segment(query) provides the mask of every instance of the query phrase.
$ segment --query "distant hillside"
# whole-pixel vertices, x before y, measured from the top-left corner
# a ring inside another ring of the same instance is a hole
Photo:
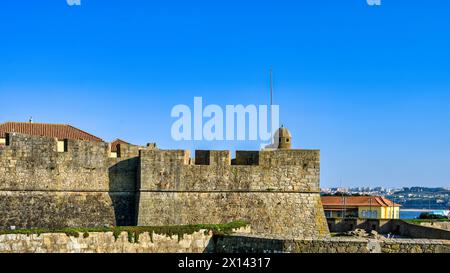
[[[430,209],[434,210],[447,209],[450,207],[450,190],[445,188],[438,188],[416,187],[412,187],[408,188],[403,188],[402,190],[398,191],[391,195],[386,196],[393,200],[401,205],[403,209]]]

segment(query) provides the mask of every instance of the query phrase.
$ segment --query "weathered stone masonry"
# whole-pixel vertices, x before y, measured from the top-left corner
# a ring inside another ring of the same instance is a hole
[[[125,148],[121,158],[109,158],[109,143],[68,140],[67,146],[67,152],[57,152],[57,140],[52,138],[31,136],[15,134],[8,136],[8,145],[0,149],[0,228],[8,228],[12,226],[19,228],[54,227],[90,227],[118,225],[131,225],[135,223],[136,185],[138,162],[138,148],[130,146]]]
[[[319,183],[320,163],[319,150],[281,150],[254,152],[238,151],[235,160],[231,160],[229,151],[196,151],[195,161],[190,159],[189,151],[179,150],[159,150],[128,145],[121,145],[120,158],[111,158],[109,143],[68,140],[66,152],[57,152],[57,139],[16,134],[9,134],[7,146],[0,148],[0,228],[65,227],[90,227],[110,225],[164,225],[210,223],[222,223],[238,220],[248,220],[254,233],[275,234],[287,234],[300,237],[319,237],[329,234],[319,195]]]
[[[214,251],[218,253],[450,253],[450,241],[446,240],[441,240],[423,239],[419,240],[407,239],[382,239],[382,240],[358,238],[335,237],[318,239],[303,239],[284,237],[278,237],[271,236],[267,238],[259,236],[243,235],[221,236],[215,239]]]
[[[249,156],[249,152],[243,153],[244,157],[257,159],[257,162],[240,159],[241,152],[237,152],[235,163],[244,162],[251,165],[231,165],[230,151],[197,151],[195,158],[198,165],[190,163],[189,151],[180,150],[176,151],[152,150],[154,151],[141,151],[140,158],[140,197],[138,219],[138,225],[155,225],[209,223],[223,223],[235,220],[246,220],[251,224],[253,232],[257,234],[286,234],[302,237],[320,237],[329,233],[319,195],[319,181],[320,165],[319,150],[281,150],[254,152],[257,156]]]
[[[69,236],[63,233],[49,233],[38,235],[10,234],[0,235],[0,253],[117,253],[176,253],[200,253],[204,252],[209,253],[450,253],[450,242],[446,240],[428,240],[389,239],[382,240],[334,237],[321,239],[303,239],[282,237],[278,238],[257,236],[253,237],[245,234],[226,236],[215,236],[206,230],[202,230],[190,234],[186,234],[179,238],[177,235],[169,236],[162,234],[151,234],[147,232],[140,234],[138,242],[130,242],[126,232],[122,232],[116,240],[112,232],[91,232],[86,235],[80,233],[78,237]]]

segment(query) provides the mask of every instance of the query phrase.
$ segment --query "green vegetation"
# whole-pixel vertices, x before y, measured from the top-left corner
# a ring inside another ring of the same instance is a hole
[[[419,217],[419,219],[431,219],[435,220],[448,219],[446,216],[433,214],[429,213],[421,213]]]
[[[177,235],[179,240],[181,240],[185,234],[190,234],[202,230],[206,230],[206,232],[212,231],[216,235],[221,235],[230,234],[235,229],[247,226],[249,224],[244,221],[237,221],[226,224],[204,224],[190,225],[168,226],[122,226],[98,228],[72,228],[50,229],[29,229],[7,230],[0,230],[0,235],[7,234],[23,234],[30,235],[35,234],[39,235],[45,233],[64,233],[68,236],[72,236],[77,238],[82,234],[83,238],[87,238],[89,236],[89,232],[112,232],[116,240],[122,232],[126,232],[128,235],[128,242],[139,242],[139,235],[143,233],[148,232],[151,237],[152,242],[153,240],[153,234],[158,234],[170,236]]]
[[[404,219],[404,221],[413,224],[427,223],[440,222],[449,222],[450,220],[450,219],[444,216],[427,213],[421,213],[418,219]]]
[[[401,219],[404,221],[408,223],[415,224],[425,223],[442,222],[450,222],[450,219],[444,218],[442,219]]]

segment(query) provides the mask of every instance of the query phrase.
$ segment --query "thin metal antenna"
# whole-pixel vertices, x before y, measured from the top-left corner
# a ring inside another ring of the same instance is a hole
[[[273,103],[273,70],[271,65],[270,72],[270,104],[272,107]]]
[[[274,131],[273,130],[273,118],[272,114],[273,96],[273,76],[272,65],[270,68],[270,125],[271,135]],[[274,139],[273,141],[274,136],[272,136],[271,139],[271,144],[273,144]]]

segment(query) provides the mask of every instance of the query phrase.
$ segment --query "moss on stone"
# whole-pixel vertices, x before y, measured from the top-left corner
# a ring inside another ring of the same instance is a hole
[[[204,224],[190,225],[168,226],[122,226],[98,228],[72,228],[50,229],[29,229],[7,230],[0,230],[0,235],[7,234],[24,234],[28,235],[35,234],[39,235],[45,233],[61,233],[78,238],[83,233],[83,238],[87,238],[89,236],[89,232],[112,232],[115,239],[117,240],[122,232],[126,232],[129,243],[138,243],[140,234],[147,232],[149,233],[152,243],[153,241],[153,234],[157,234],[166,235],[171,237],[177,235],[179,241],[183,238],[185,234],[191,234],[203,230],[206,232],[212,232],[216,235],[224,235],[232,233],[233,230],[247,226],[249,224],[244,221],[237,221],[225,224]]]

